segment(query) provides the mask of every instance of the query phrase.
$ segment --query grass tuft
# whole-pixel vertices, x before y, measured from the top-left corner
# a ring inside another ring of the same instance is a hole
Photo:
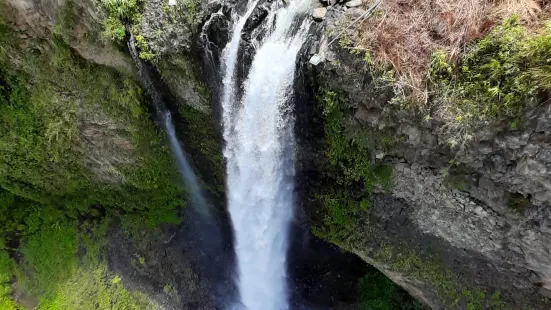
[[[457,64],[448,62],[449,56],[443,51],[437,51],[433,55],[430,67],[430,76],[435,88],[436,114],[443,123],[441,130],[447,142],[453,147],[463,149],[474,137],[474,132],[479,128],[487,125],[491,122],[503,119],[518,119],[523,115],[527,102],[537,100],[541,93],[551,86],[551,77],[549,69],[551,56],[551,28],[537,35],[529,35],[515,15],[496,27],[486,36],[475,44],[462,56]]]

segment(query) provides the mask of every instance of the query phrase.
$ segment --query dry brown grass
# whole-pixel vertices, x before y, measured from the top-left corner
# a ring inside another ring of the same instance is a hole
[[[520,18],[526,22],[531,23],[537,22],[541,16],[542,6],[543,2],[539,1],[531,0],[496,0],[493,7],[492,14],[498,19],[515,14],[517,14]]]
[[[409,98],[422,103],[426,103],[428,98],[427,85],[427,77],[430,55],[436,50],[440,49],[446,51],[452,60],[464,51],[467,43],[482,36],[495,24],[516,13],[521,21],[529,25],[542,22],[542,2],[534,0],[383,0],[379,13],[356,26],[352,38],[356,49],[369,51],[371,59],[376,66],[390,65],[396,73],[398,87],[403,89]],[[369,1],[365,6],[370,6]]]

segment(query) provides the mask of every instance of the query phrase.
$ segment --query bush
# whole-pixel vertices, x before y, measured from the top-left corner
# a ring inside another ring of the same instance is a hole
[[[115,41],[115,42],[120,43],[125,39],[126,31],[124,26],[119,18],[116,18],[110,17],[104,20],[104,31],[102,35],[103,35],[104,39]]]
[[[155,58],[155,54],[149,52],[149,49],[148,44],[144,37],[140,35],[136,35],[135,40],[136,47],[140,50],[139,56],[141,59],[148,60],[152,60]]]
[[[137,11],[139,3],[140,4],[139,0],[101,0],[108,11],[109,15],[119,18],[123,20],[128,19],[133,16]]]
[[[14,310],[18,309],[16,304],[11,297],[11,283],[13,276],[13,271],[12,273],[13,266],[13,262],[6,251],[0,249],[0,309],[5,310]]]
[[[476,129],[499,119],[520,117],[525,110],[526,103],[531,100],[537,100],[542,91],[551,87],[551,77],[549,67],[551,63],[551,28],[547,27],[545,33],[529,36],[516,18],[512,17],[494,29],[485,37],[472,46],[456,65],[446,62],[446,54],[440,51],[433,54],[430,72],[436,95],[437,114],[444,124],[442,130],[451,146],[463,148],[472,139]]]

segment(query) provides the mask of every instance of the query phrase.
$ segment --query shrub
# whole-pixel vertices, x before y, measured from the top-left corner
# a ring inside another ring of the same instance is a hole
[[[0,249],[0,309],[5,310],[14,310],[18,309],[16,304],[11,297],[11,281],[13,277],[13,271],[12,273],[13,266],[13,262],[6,251]]]
[[[135,39],[135,43],[136,47],[140,50],[139,56],[141,59],[148,60],[152,61],[155,57],[155,54],[149,52],[149,49],[148,44],[144,37],[141,35],[136,35]]]
[[[124,40],[126,32],[125,25],[138,24],[141,19],[141,13],[143,2],[142,0],[102,0],[102,2],[107,11],[108,15],[103,24],[104,29],[102,35],[103,39],[109,39],[114,41],[120,43]]]
[[[117,18],[110,17],[104,20],[104,31],[102,35],[103,35],[104,39],[115,41],[115,42],[120,43],[124,40],[126,34],[124,25],[122,24],[121,19]]]
[[[139,0],[101,0],[111,16],[117,17],[123,20],[128,19],[133,16],[136,12],[139,4]]]
[[[430,70],[431,78],[435,92],[435,99],[437,106],[437,115],[443,122],[442,131],[451,147],[464,148],[474,137],[474,131],[478,128],[498,119],[520,117],[524,112],[527,101],[536,100],[542,91],[551,86],[551,78],[549,68],[551,61],[551,30],[549,26],[543,34],[529,36],[514,16],[494,29],[485,37],[472,46],[456,65],[446,62],[446,53],[439,51],[433,54]]]

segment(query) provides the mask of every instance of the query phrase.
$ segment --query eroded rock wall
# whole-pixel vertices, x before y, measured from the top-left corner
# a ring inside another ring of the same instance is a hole
[[[550,178],[548,152],[551,136],[548,131],[551,109],[546,93],[536,102],[528,102],[526,112],[512,127],[510,119],[498,120],[476,131],[474,141],[464,149],[450,149],[442,133],[442,124],[432,112],[431,103],[420,109],[393,103],[394,92],[391,83],[382,83],[375,70],[357,53],[338,44],[326,45],[338,31],[332,24],[343,16],[335,13],[325,22],[332,31],[322,31],[320,46],[316,51],[322,53],[327,61],[310,69],[315,97],[309,108],[318,111],[307,116],[312,126],[328,126],[327,102],[340,101],[340,124],[350,141],[374,138],[375,143],[362,155],[374,164],[392,168],[392,180],[389,187],[376,186],[366,194],[367,188],[360,181],[349,196],[361,206],[352,214],[355,219],[337,227],[344,237],[333,241],[363,258],[434,309],[465,308],[549,309],[551,265],[551,239]],[[313,222],[314,230],[332,220],[337,224],[341,213],[332,213],[316,195],[327,193],[331,186],[339,187],[335,169],[322,154],[330,153],[329,146],[310,136],[301,146],[304,162],[301,168],[304,182],[317,189],[306,189],[308,200],[303,203]],[[362,209],[361,200],[373,201]],[[326,131],[321,139],[330,139]]]

